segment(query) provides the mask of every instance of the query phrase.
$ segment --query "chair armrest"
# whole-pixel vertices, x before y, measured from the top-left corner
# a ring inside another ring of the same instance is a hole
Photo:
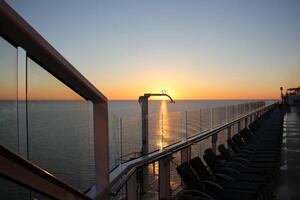
[[[231,161],[228,161],[221,164],[225,167],[232,168],[236,168],[237,166],[235,162]]]
[[[257,146],[251,142],[247,143],[246,142],[247,147],[249,147],[255,149],[257,148]]]
[[[243,154],[252,155],[253,155],[253,151],[251,151],[245,147],[245,148],[242,149]]]
[[[227,167],[223,167],[222,169],[232,174],[237,174],[237,175],[241,173],[235,169]]]
[[[230,168],[230,165],[236,165],[233,167],[240,167],[245,168],[246,166],[241,163],[235,161],[231,161],[228,163]]]
[[[234,161],[239,162],[244,162],[241,164],[246,164],[246,165],[250,163],[247,159],[240,157],[236,157],[232,159],[234,159]]]
[[[224,174],[217,173],[213,175],[216,177],[219,177],[230,182],[234,182],[235,180],[235,179],[229,176]]]
[[[247,160],[247,159],[251,159],[252,155],[242,153],[242,152],[238,153],[235,153],[233,156],[233,158],[238,157],[240,157]]]

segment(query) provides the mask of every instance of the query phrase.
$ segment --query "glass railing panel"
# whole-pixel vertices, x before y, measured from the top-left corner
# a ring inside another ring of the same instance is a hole
[[[125,162],[134,158],[140,157],[141,153],[142,146],[141,123],[141,119],[138,117],[124,117],[121,119],[121,123],[122,151],[122,162]]]
[[[235,118],[235,112],[234,107],[232,104],[231,106],[227,106],[227,121],[230,122],[234,120]]]
[[[211,129],[212,125],[212,113],[210,108],[204,108],[206,109],[201,109],[200,112],[200,130],[201,132],[206,131],[210,129]]]
[[[121,163],[122,144],[121,141],[122,136],[121,135],[121,128],[120,126],[121,122],[120,118],[119,118],[110,112],[109,113],[108,117],[109,127],[109,161],[110,161],[109,165],[109,169],[111,170],[113,169]]]
[[[251,111],[252,111],[256,109],[255,104],[255,102],[252,102],[251,105]]]
[[[227,148],[227,130],[223,130],[219,132],[218,135],[216,145],[216,150],[217,154],[221,154],[220,153],[218,149],[218,147],[220,144],[224,144]]]
[[[202,158],[204,154],[204,151],[209,148],[212,148],[212,137],[209,137],[205,139],[200,142],[200,152],[199,154],[201,157]]]
[[[18,109],[17,111],[18,103],[18,82],[17,77],[18,79],[17,58],[17,49],[1,37],[0,38],[0,92],[1,90],[0,97],[0,145],[4,146],[15,153],[19,153],[19,147],[18,124]]]
[[[200,156],[200,151],[201,147],[200,142],[196,143],[191,146],[191,158],[193,158],[199,156]]]
[[[187,137],[190,137],[196,134],[201,132],[201,126],[200,128],[201,120],[201,113],[200,108],[199,110],[191,111],[187,111],[186,114],[186,122],[187,130],[186,128],[187,133]]]
[[[28,138],[28,149],[29,159],[72,186],[84,192],[93,185],[95,175],[93,141],[94,137],[93,130],[93,107],[91,102],[87,101],[42,68],[35,62],[31,59],[27,57],[27,86]]]
[[[223,125],[227,123],[227,110],[226,106],[222,106],[220,109],[221,120],[220,121],[221,125]]]
[[[232,128],[232,136],[233,136],[238,133],[238,124],[237,123],[233,125]]]
[[[251,109],[250,105],[251,107],[251,103],[247,103],[246,106],[246,113],[249,113]]]
[[[213,116],[212,115],[213,122],[213,126],[214,128],[222,125],[226,123],[226,107],[224,106],[222,107],[220,107],[212,108],[212,112]]]
[[[240,126],[241,130],[245,128],[245,120],[243,120],[240,122]]]
[[[244,114],[244,104],[239,104],[238,107],[238,111],[239,109],[238,114],[239,112],[239,117],[242,117]]]
[[[163,131],[164,133],[163,126],[163,114],[153,114],[148,116],[148,127],[149,133],[148,131],[149,147],[149,152],[154,152],[152,151],[158,150],[163,148]]]
[[[182,140],[182,133],[183,135],[182,128],[182,117],[180,112],[168,112],[163,114],[162,115],[162,130],[163,135],[162,139],[163,139],[162,143],[163,147],[169,146]]]
[[[201,158],[202,159],[203,159],[204,151],[209,148],[212,148],[212,141],[211,137],[209,137],[205,139],[200,141],[201,142],[196,143],[191,146],[191,158],[197,157],[197,156]]]
[[[214,107],[216,108],[212,108],[212,118],[213,128],[220,126],[221,122],[221,108],[219,107]]]

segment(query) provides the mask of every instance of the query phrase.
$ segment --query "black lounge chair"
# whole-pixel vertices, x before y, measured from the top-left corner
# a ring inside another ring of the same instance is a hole
[[[196,157],[190,160],[190,166],[199,178],[202,180],[210,181],[218,184],[224,188],[225,189],[235,189],[248,191],[257,192],[264,194],[265,198],[265,199],[269,199],[271,194],[271,188],[267,184],[248,182],[242,182],[236,181],[232,178],[229,176],[222,174],[215,174],[210,172],[199,157]]]
[[[242,156],[244,155],[234,154],[222,144],[218,146],[218,149],[221,154],[223,159],[228,162],[234,162],[241,163],[248,171],[253,173],[262,174],[266,177],[270,178],[274,181],[278,178],[278,174],[277,170],[274,166],[274,164],[270,163],[263,158],[247,157]]]
[[[222,160],[223,159],[229,162],[238,162],[245,166],[246,167],[263,168],[266,169],[274,169],[274,163],[278,162],[272,158],[264,157],[257,157],[254,155],[250,156],[247,154],[245,155],[241,153],[233,153],[222,144],[218,146],[218,149],[222,156]]]
[[[216,155],[213,151],[212,149],[206,149],[204,154],[203,157],[206,162],[210,168],[214,173],[219,173],[228,175],[238,181],[254,182],[259,183],[263,183],[270,184],[272,180],[271,181],[270,177],[266,176],[258,171],[259,170],[256,171],[250,170],[240,163],[234,162],[223,162],[218,159]]]
[[[203,194],[208,195],[206,196],[215,200],[254,200],[263,199],[259,193],[250,191],[245,191],[230,189],[225,189],[219,185],[210,181],[206,181],[200,180],[192,169],[188,164],[189,163],[184,163],[182,164],[176,168],[177,171],[184,183],[187,191],[199,191],[203,196]],[[199,194],[195,194],[196,198]]]
[[[276,155],[276,153],[275,152],[257,151],[254,149],[245,148],[243,144],[237,145],[232,139],[228,139],[227,142],[230,147],[235,154],[237,154],[241,155],[246,158],[253,158],[251,157],[267,159],[269,158],[273,159],[278,157],[280,155]]]

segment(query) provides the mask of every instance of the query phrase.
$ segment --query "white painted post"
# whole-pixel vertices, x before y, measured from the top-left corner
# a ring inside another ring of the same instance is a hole
[[[138,187],[137,175],[135,171],[135,173],[131,175],[131,176],[127,182],[126,187],[126,193],[127,199],[134,200],[140,199],[137,197],[139,196]]]
[[[162,200],[168,200],[171,198],[170,191],[170,160],[173,158],[170,156],[167,157],[160,160],[159,161],[159,199]]]
[[[215,153],[217,149],[217,147],[218,133],[217,133],[213,135],[212,136],[212,149]]]

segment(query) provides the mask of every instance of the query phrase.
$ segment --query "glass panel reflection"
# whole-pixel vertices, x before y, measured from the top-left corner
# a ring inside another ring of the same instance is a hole
[[[73,91],[42,68],[30,58],[27,58],[27,87],[28,137],[29,159],[42,167],[69,184],[82,191],[84,191],[93,185],[94,170],[93,149],[93,132],[90,127],[90,103]]]
[[[110,112],[108,116],[109,118],[109,161],[109,170],[111,170],[118,166],[121,162],[121,155],[122,151],[121,146],[122,146],[121,139],[120,120],[119,118]]]
[[[0,94],[0,145],[4,146],[13,152],[18,153],[18,145],[19,141],[18,136],[18,130],[17,123],[18,125],[17,108],[17,94],[18,90],[17,85],[17,49],[2,38],[0,37],[0,89],[1,93]]]

